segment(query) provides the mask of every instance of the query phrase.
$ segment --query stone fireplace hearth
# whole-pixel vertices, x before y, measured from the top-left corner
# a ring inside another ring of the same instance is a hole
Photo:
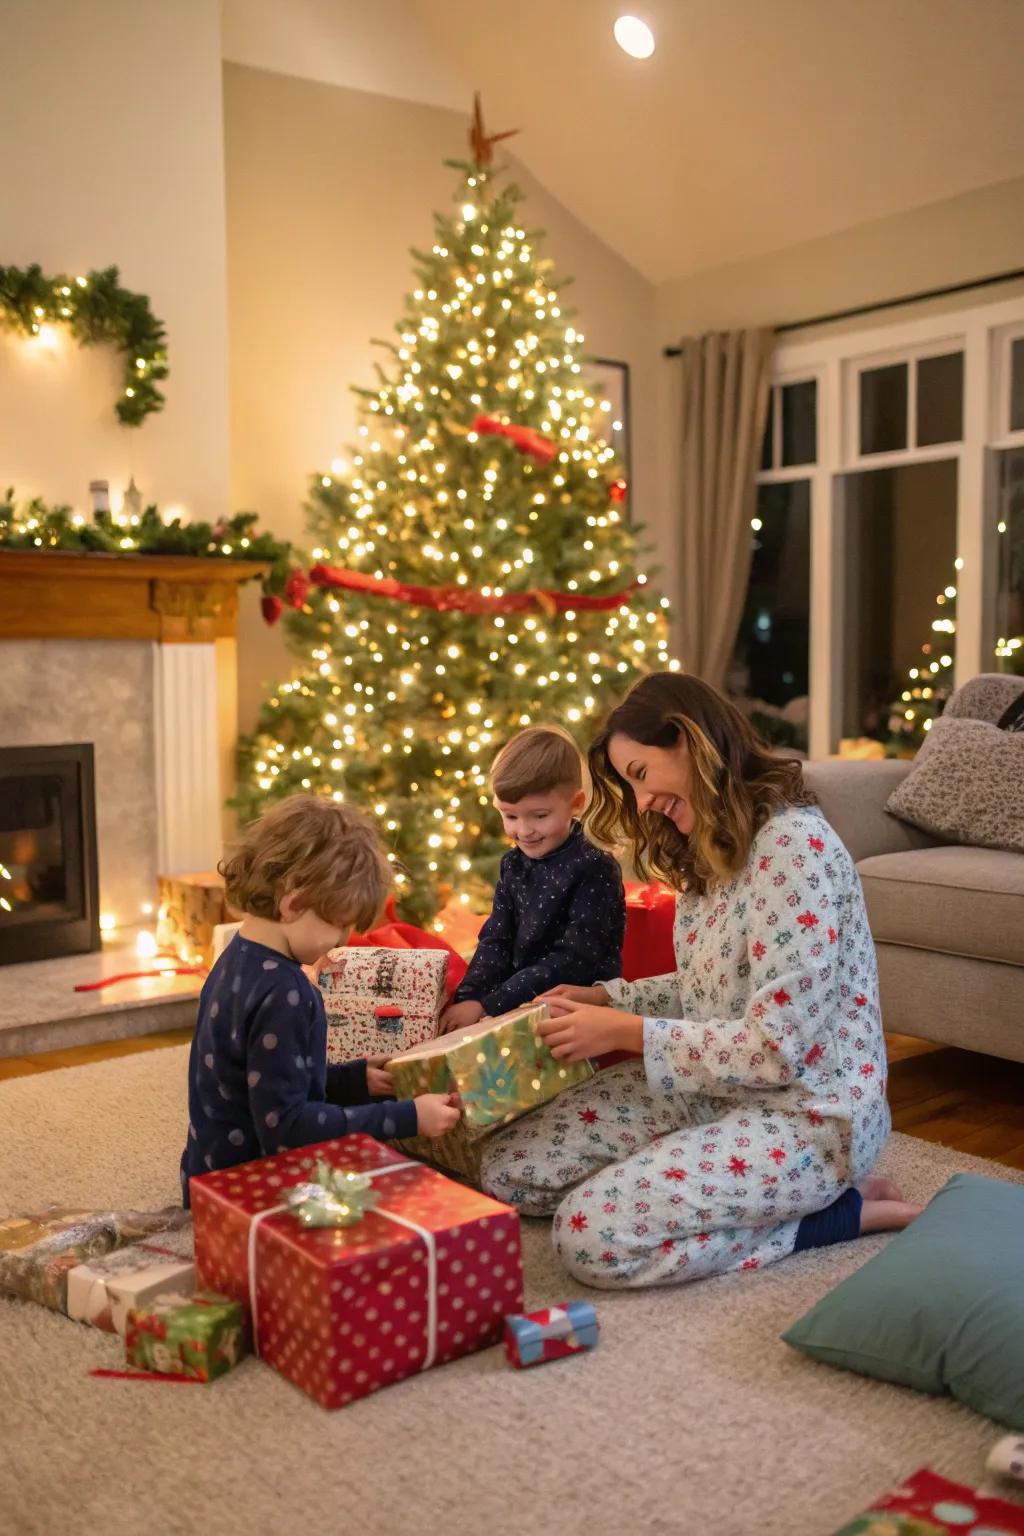
[[[52,746],[71,742],[92,744],[94,754],[100,914],[115,943],[133,942],[137,925],[153,926],[157,876],[214,868],[233,825],[224,805],[233,787],[237,716],[237,671],[234,633],[239,583],[263,572],[256,562],[149,556],[0,550],[0,748]],[[116,986],[79,999],[68,1015],[80,1021],[92,1011],[97,1020],[122,1012]],[[14,972],[44,991],[39,967],[15,964],[0,968],[6,990]],[[32,1007],[17,1003],[7,1024],[32,1025]],[[148,1009],[171,989],[161,978],[143,994]],[[131,1022],[120,1016],[114,1035],[98,1032],[96,1039],[132,1034]],[[49,1017],[69,1012],[50,999]]]

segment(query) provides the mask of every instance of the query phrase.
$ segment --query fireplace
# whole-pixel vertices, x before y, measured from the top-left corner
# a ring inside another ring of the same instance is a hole
[[[99,909],[93,748],[91,744],[0,748],[0,965],[87,952],[100,948]]]

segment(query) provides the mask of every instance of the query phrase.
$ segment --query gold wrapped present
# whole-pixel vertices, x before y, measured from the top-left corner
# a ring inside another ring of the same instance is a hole
[[[159,909],[157,931],[157,942],[160,949],[171,951],[185,963],[211,966],[215,958],[214,945],[214,929],[229,920],[223,878],[215,872],[158,877]]]
[[[463,1118],[453,1132],[439,1139],[412,1138],[401,1143],[405,1150],[476,1183],[480,1174],[480,1139],[592,1076],[593,1068],[589,1061],[570,1064],[556,1060],[536,1029],[549,1015],[545,1004],[536,1004],[417,1045],[389,1060],[389,1067],[398,1099],[414,1098],[421,1093],[457,1093],[462,1104]]]

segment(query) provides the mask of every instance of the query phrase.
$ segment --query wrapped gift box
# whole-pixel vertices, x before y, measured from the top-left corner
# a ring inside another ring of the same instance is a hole
[[[519,1369],[597,1348],[599,1329],[594,1307],[586,1301],[574,1301],[562,1306],[542,1309],[533,1313],[511,1315],[505,1321],[505,1353],[510,1362]]]
[[[175,1206],[156,1212],[82,1210],[53,1206],[36,1213],[0,1219],[0,1291],[34,1301],[66,1314],[68,1274],[76,1267],[126,1245],[188,1224],[188,1214]]]
[[[317,977],[324,1000],[328,1026],[327,1058],[331,1064],[369,1056],[390,1055],[437,1036],[440,1013],[445,1000],[449,956],[445,949],[397,949],[382,947],[351,947],[333,951]]]
[[[1024,1536],[1024,1509],[987,1494],[982,1496],[966,1485],[956,1483],[926,1468],[914,1473],[896,1490],[874,1503],[870,1509],[835,1532],[833,1536],[967,1536],[976,1531],[981,1536]]]
[[[129,1310],[142,1307],[167,1292],[189,1293],[195,1288],[194,1264],[157,1243],[146,1243],[125,1248],[71,1269],[67,1278],[67,1313],[70,1318],[107,1331],[125,1335]]]
[[[673,936],[676,899],[675,891],[659,883],[627,882],[625,886],[626,924],[622,958],[622,976],[629,981],[665,974],[677,970]]]
[[[214,959],[214,928],[229,921],[223,878],[213,871],[201,873],[158,877],[158,907],[157,942],[160,949],[172,951],[187,963],[211,966]]]
[[[549,1015],[545,1005],[533,1005],[454,1032],[406,1051],[388,1062],[398,1099],[412,1098],[423,1092],[459,1093],[464,1116],[454,1130],[439,1138],[412,1137],[399,1143],[404,1150],[477,1184],[480,1177],[481,1139],[491,1131],[514,1120],[594,1074],[588,1061],[572,1064],[556,1061],[537,1032],[537,1025]]]
[[[505,1314],[521,1306],[522,1282],[518,1215],[513,1210],[405,1159],[365,1135],[355,1135],[194,1178],[190,1183],[199,1281],[249,1305],[255,1347],[262,1358],[325,1407],[338,1407],[420,1370],[499,1341]],[[368,1179],[377,1205],[348,1226],[305,1226],[288,1201],[300,1198],[320,1162]]]
[[[240,1304],[222,1295],[206,1291],[192,1295],[166,1294],[128,1313],[126,1337],[126,1360],[129,1365],[163,1374],[188,1377],[207,1382],[227,1373],[245,1354],[244,1309]]]

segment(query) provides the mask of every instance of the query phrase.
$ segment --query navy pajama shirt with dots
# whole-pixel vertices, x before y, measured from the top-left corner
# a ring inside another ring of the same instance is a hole
[[[181,1164],[183,1202],[189,1206],[188,1181],[192,1176],[359,1131],[383,1140],[416,1135],[417,1115],[413,1101],[368,1100],[365,1061],[326,1067],[327,1027],[323,999],[297,962],[265,946],[236,936],[215,964],[203,988],[189,1066],[189,1127]]]
[[[540,859],[532,859],[516,847],[503,856],[491,914],[481,931],[479,943],[466,975],[453,996],[455,1001],[478,1001],[492,1017],[529,1003],[546,989],[559,984],[587,985],[619,975],[625,928],[625,902],[621,872],[614,858],[588,841],[577,822],[565,843]]]

